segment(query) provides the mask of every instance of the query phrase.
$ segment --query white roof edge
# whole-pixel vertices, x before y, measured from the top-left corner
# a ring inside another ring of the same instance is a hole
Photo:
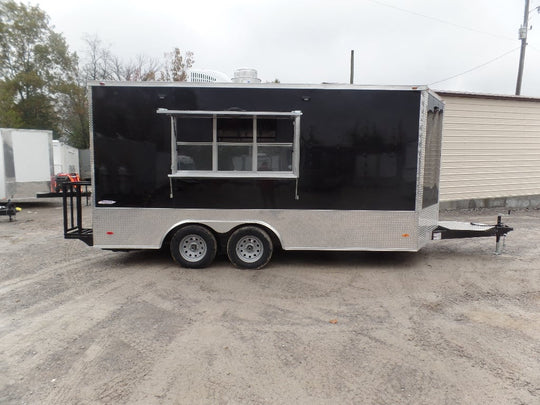
[[[89,81],[87,85],[96,87],[103,86],[132,87],[204,87],[259,88],[319,89],[347,89],[370,90],[423,91],[430,90],[427,86],[423,85],[363,85],[339,83],[305,84],[264,83],[254,83],[244,84],[240,83],[214,82],[210,83],[204,82],[140,82],[115,81]]]

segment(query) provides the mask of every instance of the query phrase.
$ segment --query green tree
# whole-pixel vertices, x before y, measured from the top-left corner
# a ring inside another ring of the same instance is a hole
[[[46,13],[36,6],[27,5],[10,0],[0,0],[0,127],[7,127],[45,129],[52,129],[56,138],[61,136],[61,117],[62,109],[59,105],[59,99],[67,97],[76,84],[77,68],[77,57],[75,53],[70,52],[66,42],[62,35],[53,31]]]
[[[71,83],[65,83],[61,88],[61,92],[57,98],[57,108],[59,120],[58,125],[62,140],[72,146],[81,149],[85,149],[89,148],[89,122],[87,90],[85,84]]]
[[[173,51],[164,55],[164,63],[162,71],[161,70],[160,80],[165,81],[186,81],[189,69],[193,66],[194,61],[193,52],[187,51],[184,56],[179,48],[174,48]]]

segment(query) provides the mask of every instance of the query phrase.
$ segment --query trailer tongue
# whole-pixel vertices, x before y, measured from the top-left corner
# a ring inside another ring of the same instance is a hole
[[[14,217],[15,217],[17,212],[21,211],[20,207],[16,207],[14,203],[10,200],[9,199],[6,203],[0,202],[0,216],[8,216],[9,218],[10,223]]]
[[[432,240],[468,238],[485,237],[496,236],[496,245],[495,254],[501,254],[504,246],[504,239],[509,232],[514,229],[502,223],[502,218],[500,214],[497,218],[497,222],[495,225],[491,225],[469,222],[447,221],[439,221],[438,226],[432,233]]]

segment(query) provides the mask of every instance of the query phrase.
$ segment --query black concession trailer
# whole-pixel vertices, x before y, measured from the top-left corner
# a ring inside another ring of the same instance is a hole
[[[226,252],[234,265],[243,268],[260,268],[268,262],[276,245],[286,250],[389,251],[418,251],[431,240],[455,237],[496,236],[498,240],[512,229],[499,222],[495,225],[438,223],[442,124],[444,105],[440,98],[426,87],[371,87],[348,85],[257,85],[182,83],[121,83],[101,82],[90,84],[92,181],[92,228],[82,227],[80,185],[66,184],[71,191],[64,192],[64,221],[66,238],[77,238],[99,248],[112,250],[157,249],[169,243],[172,257],[183,266],[195,268],[209,266],[217,252]]]

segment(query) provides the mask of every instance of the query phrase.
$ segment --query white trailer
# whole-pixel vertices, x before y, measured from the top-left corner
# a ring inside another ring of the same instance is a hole
[[[54,174],[56,175],[60,173],[75,173],[79,174],[80,171],[79,166],[79,156],[78,149],[68,145],[58,140],[52,140],[53,146],[54,170]]]
[[[78,149],[79,155],[79,167],[80,171],[79,175],[81,180],[88,180],[88,182],[91,178],[91,166],[90,153],[90,149]]]
[[[35,198],[38,192],[50,192],[51,179],[54,175],[52,137],[52,131],[46,130],[12,129],[0,128],[0,199],[7,199],[17,200]]]

